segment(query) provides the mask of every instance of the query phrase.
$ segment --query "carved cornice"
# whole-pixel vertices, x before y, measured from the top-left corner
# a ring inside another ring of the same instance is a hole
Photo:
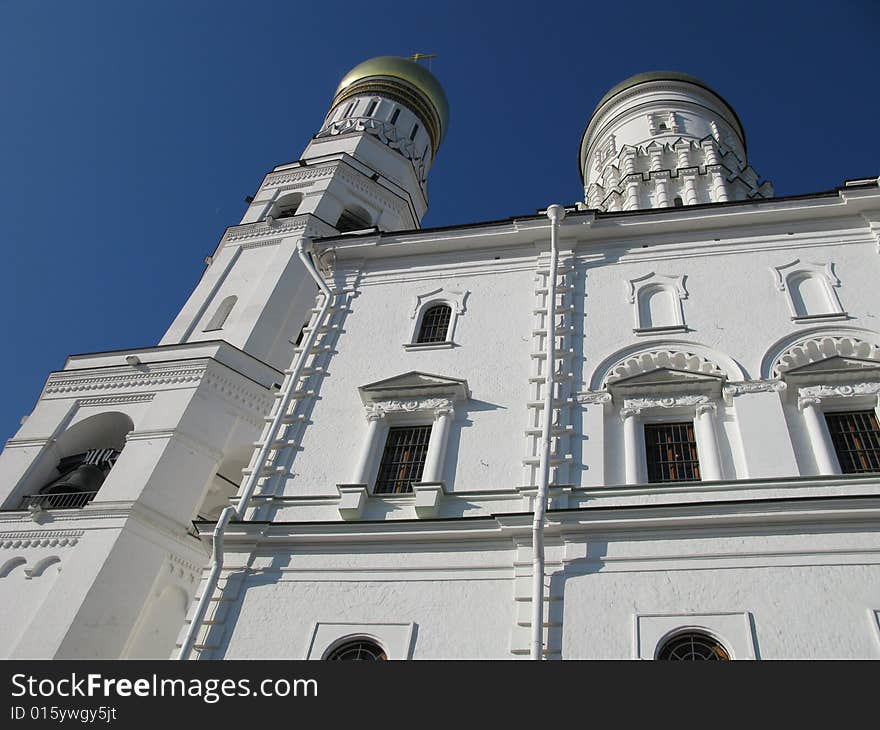
[[[266,176],[262,189],[268,189],[295,182],[310,182],[321,178],[333,176],[333,166],[323,166],[321,167],[305,167],[293,170],[288,170],[272,173]]]
[[[82,407],[112,405],[132,403],[151,402],[154,398],[156,393],[140,393],[138,394],[109,396],[79,399],[77,401],[77,405]]]
[[[377,401],[364,406],[368,420],[374,420],[394,414],[428,412],[436,416],[451,413],[454,409],[454,402],[451,398],[435,397],[417,398],[403,400],[393,400]]]
[[[84,534],[84,530],[46,530],[44,531],[32,531],[12,532],[0,534],[0,547],[8,549],[42,547],[73,547]]]
[[[224,245],[256,238],[267,235],[280,236],[295,234],[304,232],[309,222],[309,217],[304,215],[291,218],[283,219],[284,223],[276,221],[270,222],[266,220],[253,223],[229,227],[220,242]],[[275,241],[264,241],[259,245],[270,245]]]
[[[205,384],[219,394],[236,407],[244,410],[244,415],[250,423],[258,426],[262,424],[262,416],[269,413],[273,402],[272,398],[268,393],[258,392],[254,389],[245,388],[229,379],[212,372],[208,372],[204,379]]]
[[[53,395],[93,390],[116,390],[192,383],[200,381],[206,372],[207,362],[195,364],[193,360],[179,366],[164,366],[139,370],[129,370],[122,372],[96,374],[91,372],[66,371],[50,375],[43,395]]]

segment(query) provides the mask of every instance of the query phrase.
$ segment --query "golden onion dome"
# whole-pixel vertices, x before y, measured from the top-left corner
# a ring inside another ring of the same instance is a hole
[[[334,95],[333,106],[337,106],[346,99],[359,94],[375,93],[390,97],[406,105],[421,118],[431,138],[435,155],[448,126],[449,105],[443,88],[431,72],[415,61],[405,58],[393,56],[381,56],[366,60],[353,68],[343,77]]]

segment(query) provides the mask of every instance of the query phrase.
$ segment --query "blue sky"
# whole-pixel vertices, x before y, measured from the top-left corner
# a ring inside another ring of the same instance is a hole
[[[570,204],[582,197],[576,159],[578,140],[596,102],[612,85],[639,71],[674,68],[703,78],[735,107],[747,131],[750,163],[784,195],[824,191],[850,178],[880,175],[877,32],[880,28],[880,6],[871,1],[694,3],[632,2],[361,2],[140,0],[0,0],[0,210],[2,353],[0,360],[0,439],[9,438],[32,407],[49,372],[62,368],[66,355],[155,344],[193,288],[225,227],[236,223],[266,170],[297,158],[318,127],[338,82],[348,69],[370,56],[437,53],[431,68],[446,90],[451,106],[450,127],[429,179],[430,209],[422,224],[438,226],[530,214],[552,202]]]

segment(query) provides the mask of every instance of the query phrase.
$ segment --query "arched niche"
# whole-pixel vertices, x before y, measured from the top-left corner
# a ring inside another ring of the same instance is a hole
[[[231,295],[224,298],[203,330],[205,332],[218,330],[222,329],[237,301],[237,296]]]
[[[189,597],[183,589],[175,585],[168,585],[147,604],[135,634],[126,651],[126,658],[135,659],[168,659],[174,650],[176,638],[185,621],[189,601]]]

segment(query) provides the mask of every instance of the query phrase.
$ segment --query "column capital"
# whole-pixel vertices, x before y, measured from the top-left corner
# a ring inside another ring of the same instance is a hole
[[[625,407],[620,409],[620,417],[622,421],[626,421],[628,418],[636,416],[641,413],[641,408],[635,407]]]
[[[812,396],[806,397],[800,397],[798,400],[798,408],[802,411],[810,407],[814,407],[818,408],[821,404],[822,400],[818,397]]]
[[[701,404],[696,406],[695,411],[697,418],[706,414],[714,415],[717,411],[717,405],[714,403],[707,403],[705,404]]]

